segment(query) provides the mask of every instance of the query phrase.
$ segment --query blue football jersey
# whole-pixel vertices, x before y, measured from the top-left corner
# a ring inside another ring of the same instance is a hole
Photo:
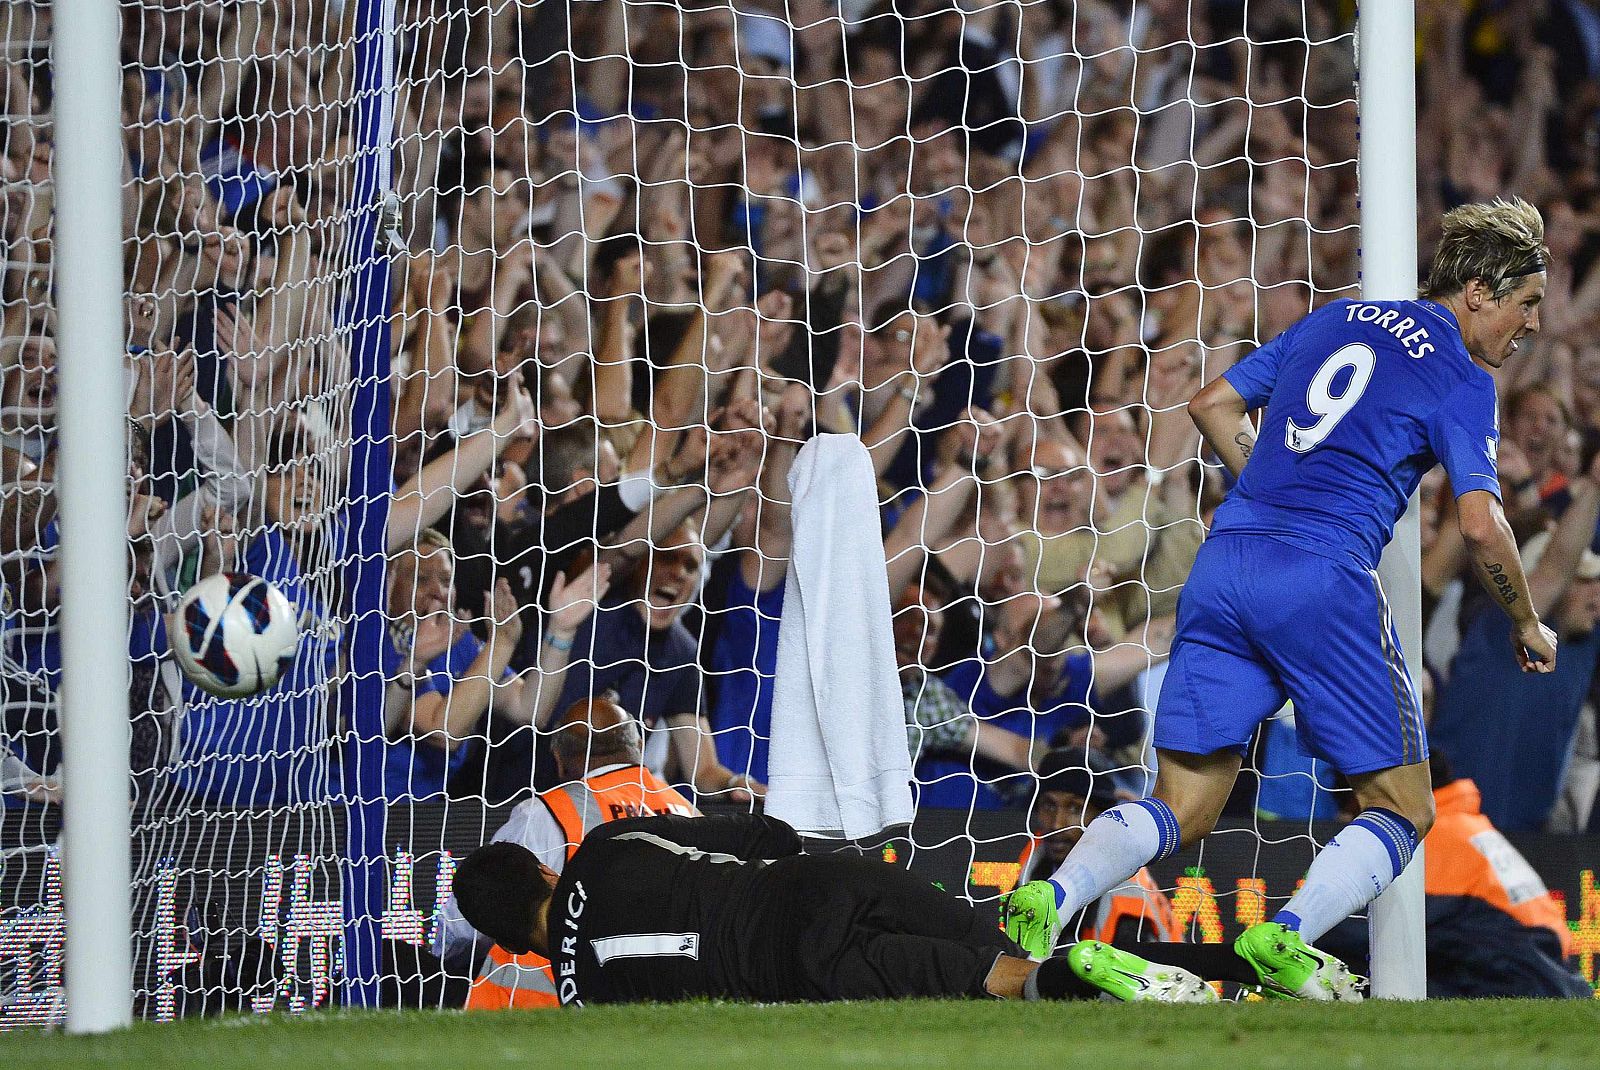
[[[1224,374],[1252,409],[1265,408],[1256,447],[1241,477],[1217,511],[1212,531],[1263,534],[1286,540],[1321,555],[1353,560],[1374,569],[1413,491],[1435,463],[1443,463],[1457,496],[1476,489],[1500,494],[1497,471],[1498,415],[1494,380],[1467,354],[1454,316],[1440,304],[1423,300],[1386,302],[1341,300],[1315,311]]]

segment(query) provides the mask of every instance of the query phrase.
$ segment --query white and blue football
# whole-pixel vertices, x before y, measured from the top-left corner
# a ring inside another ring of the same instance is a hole
[[[232,698],[248,696],[273,687],[294,661],[299,632],[296,611],[287,598],[267,580],[249,574],[221,572],[202,578],[185,592],[169,627],[171,647],[184,674],[198,687],[216,696]]]

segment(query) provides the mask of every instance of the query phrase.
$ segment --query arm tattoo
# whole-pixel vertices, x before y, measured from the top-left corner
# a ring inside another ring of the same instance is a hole
[[[1254,439],[1247,432],[1241,431],[1236,434],[1234,440],[1235,444],[1239,447],[1243,456],[1247,462],[1250,458],[1253,451]]]
[[[1497,563],[1483,560],[1482,565],[1497,590],[1500,600],[1507,606],[1514,604],[1517,600],[1518,596],[1503,566]]]

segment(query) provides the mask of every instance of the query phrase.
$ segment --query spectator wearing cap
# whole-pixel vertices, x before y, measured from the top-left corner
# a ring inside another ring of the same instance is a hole
[[[1496,621],[1497,613],[1485,605],[1467,624],[1430,732],[1433,743],[1450,755],[1459,773],[1475,781],[1482,794],[1483,812],[1506,832],[1542,831],[1561,790],[1583,704],[1592,684],[1600,651],[1600,557],[1587,548],[1600,516],[1600,463],[1598,459],[1586,474],[1569,483],[1573,500],[1552,532],[1535,537],[1522,552],[1529,567],[1529,592],[1539,614],[1553,621],[1559,634],[1560,652],[1554,672],[1527,677],[1508,654],[1504,629]]]
[[[1029,841],[1019,858],[1018,885],[1053,872],[1080,838],[1088,823],[1125,798],[1114,786],[1114,765],[1098,751],[1074,747],[1054,749],[1045,754],[1039,765],[1037,795],[1029,816]],[[1147,869],[1141,868],[1130,880],[1087,907],[1076,923],[1064,926],[1063,938],[1069,944],[1081,939],[1112,941],[1175,941],[1180,939],[1171,903]]]

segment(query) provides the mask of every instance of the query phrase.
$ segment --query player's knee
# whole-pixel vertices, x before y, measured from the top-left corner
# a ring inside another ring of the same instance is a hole
[[[1415,829],[1416,842],[1420,842],[1433,826],[1435,818],[1435,806],[1431,783],[1426,765],[1389,770],[1366,777],[1351,777],[1362,810],[1383,810],[1403,818]]]
[[[1188,847],[1194,845],[1208,835],[1216,826],[1219,815],[1210,811],[1192,811],[1179,817],[1180,837],[1180,847]]]
[[[1190,846],[1201,840],[1213,830],[1220,816],[1216,808],[1205,804],[1204,800],[1162,799],[1176,820],[1179,832],[1179,849]]]
[[[1419,844],[1432,828],[1435,820],[1435,803],[1431,793],[1421,798],[1413,801],[1407,808],[1404,815],[1415,827],[1417,840]]]

